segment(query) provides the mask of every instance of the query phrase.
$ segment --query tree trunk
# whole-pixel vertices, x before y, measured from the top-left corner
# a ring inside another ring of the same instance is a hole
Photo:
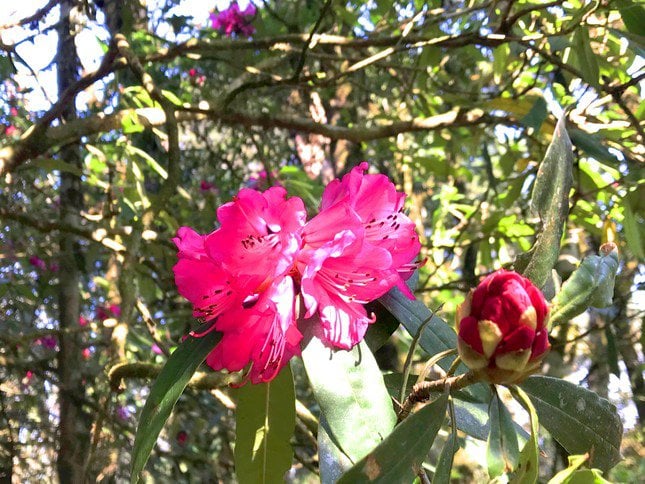
[[[58,354],[59,390],[59,445],[57,463],[58,474],[61,483],[82,483],[83,465],[89,442],[89,428],[87,422],[87,416],[83,414],[82,404],[85,395],[81,369],[82,368],[81,347],[78,334],[61,332],[60,339],[60,350]],[[62,330],[76,328],[79,320],[81,299],[80,294],[81,273],[80,266],[81,255],[76,237],[68,232],[61,232],[60,238],[59,289],[58,299],[59,313],[59,323]],[[74,42],[74,26],[71,14],[73,4],[72,0],[60,1],[61,17],[58,29],[58,42],[56,59],[59,96],[72,84],[77,80],[79,63]],[[62,171],[60,187],[60,220],[63,225],[80,226],[80,212],[83,201],[80,178],[73,174]],[[80,169],[82,163],[78,145],[71,145],[62,149],[59,156],[66,162]],[[76,119],[75,101],[71,101],[62,115],[63,122]]]

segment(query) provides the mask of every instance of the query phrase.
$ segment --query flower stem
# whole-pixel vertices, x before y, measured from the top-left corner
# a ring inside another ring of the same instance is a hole
[[[403,403],[398,415],[398,421],[400,422],[406,418],[411,412],[415,404],[424,402],[430,399],[431,394],[444,391],[447,387],[451,390],[458,390],[476,382],[480,379],[471,371],[454,377],[447,377],[439,380],[431,381],[425,381],[414,385],[411,392]]]

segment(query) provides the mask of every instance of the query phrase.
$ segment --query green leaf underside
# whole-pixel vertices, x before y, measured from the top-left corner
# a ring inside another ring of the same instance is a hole
[[[454,330],[439,316],[435,315],[419,300],[409,300],[398,288],[394,288],[378,299],[401,323],[412,336],[417,334],[422,324],[432,316],[431,320],[427,324],[419,339],[418,344],[428,355],[433,356],[445,350],[456,348],[457,344],[457,336]],[[475,401],[486,403],[490,400],[490,391],[486,385],[480,384],[470,385],[465,390]],[[441,360],[438,365],[447,371],[456,357],[448,357]],[[458,367],[456,374],[461,374],[468,370],[463,364]]]
[[[295,425],[295,393],[292,374],[288,365],[283,368],[275,379],[269,382],[255,385],[247,384],[235,391],[233,395],[237,398],[236,421],[235,466],[238,483],[248,484],[281,482],[291,466],[293,453],[290,441]]]
[[[189,337],[178,346],[168,359],[154,383],[139,418],[132,455],[132,483],[137,483],[160,433],[173,408],[195,371],[221,338],[221,334],[215,331],[211,332],[199,338]]]
[[[520,453],[519,462],[515,471],[511,476],[509,480],[509,484],[532,484],[537,482],[539,472],[538,421],[538,416],[534,407],[528,395],[519,387],[511,387],[511,391],[513,395],[525,409],[529,414],[531,430],[530,437]]]
[[[329,426],[330,436],[336,445],[355,463],[364,457],[390,433],[396,422],[396,416],[380,370],[372,354],[366,344],[362,342],[349,351],[332,351],[317,338],[312,338],[302,352],[302,356],[306,371],[316,399]]]
[[[318,431],[318,448],[319,468],[321,484],[332,484],[336,483],[343,473],[352,467],[352,463],[349,459],[338,447],[334,442],[330,434],[329,426],[324,416],[321,416]]]
[[[555,324],[567,321],[583,312],[590,306],[603,308],[611,305],[613,300],[615,276],[619,265],[617,252],[615,251],[605,256],[587,256],[580,265],[563,285],[553,302],[553,307],[551,315],[551,323]]]
[[[538,287],[544,286],[558,257],[563,230],[569,211],[569,195],[572,185],[572,174],[573,154],[572,145],[565,128],[566,119],[563,115],[558,122],[554,131],[553,138],[544,158],[539,167],[532,193],[531,204],[532,208],[540,218],[542,223],[541,231],[528,255],[528,261],[519,260],[517,267]]]
[[[589,451],[592,455],[591,464],[605,471],[615,465],[620,459],[620,445],[622,434],[622,424],[615,407],[610,403],[593,392],[561,379],[543,376],[532,376],[520,385],[534,403],[542,425],[570,454],[583,454]]]
[[[444,420],[448,401],[448,393],[444,392],[440,397],[417,412],[412,414],[399,425],[394,430],[381,444],[343,475],[338,484],[380,483],[385,484],[412,482],[427,455]]]
[[[504,472],[513,470],[518,462],[519,456],[519,452],[517,436],[512,418],[505,405],[500,400],[498,395],[494,393],[489,407],[490,425],[490,429],[487,444],[487,457],[489,477],[493,478],[502,475]]]

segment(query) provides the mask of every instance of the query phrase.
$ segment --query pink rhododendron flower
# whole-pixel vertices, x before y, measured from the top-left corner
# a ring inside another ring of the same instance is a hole
[[[185,445],[188,439],[188,435],[186,431],[182,430],[177,433],[176,438],[178,444],[182,446]]]
[[[29,257],[29,263],[34,267],[39,270],[43,271],[47,270],[47,266],[46,262],[37,256],[33,255],[34,256]]]
[[[15,117],[18,116],[18,109],[15,107],[11,107],[10,110],[10,115]]]
[[[80,315],[79,317],[79,321],[78,322],[79,326],[84,327],[88,325],[89,323],[89,322],[84,316]]]
[[[58,341],[56,336],[44,336],[37,339],[36,342],[44,347],[48,349],[55,349],[57,345]]]
[[[323,194],[320,213],[305,224],[306,214],[302,200],[296,197],[286,199],[286,189],[274,186],[263,192],[245,188],[231,201],[217,210],[220,228],[207,235],[201,235],[187,227],[180,228],[174,241],[178,249],[178,261],[173,270],[179,293],[193,304],[193,315],[207,320],[215,320],[210,329],[222,332],[222,339],[205,360],[215,370],[245,371],[253,384],[271,380],[292,357],[300,354],[301,333],[297,325],[299,301],[303,302],[304,319],[319,315],[320,325],[314,334],[330,346],[349,349],[362,340],[369,324],[375,321],[374,315],[368,315],[363,305],[381,296],[397,285],[409,296],[413,297],[404,282],[420,264],[413,262],[421,248],[413,223],[402,211],[404,197],[384,175],[367,175],[367,163],[363,163],[341,179],[330,183]]]
[[[200,190],[203,192],[207,192],[211,191],[215,189],[215,185],[211,183],[204,180],[203,179],[200,183]]]
[[[112,305],[102,306],[97,308],[96,313],[97,318],[101,321],[112,318],[118,319],[121,315],[121,310],[119,305],[115,304],[110,304]]]
[[[82,351],[82,357],[86,360],[90,358],[92,354],[92,351],[88,348],[84,348]]]
[[[16,126],[12,125],[8,125],[10,126],[6,126],[4,131],[6,136],[13,136],[15,133],[16,135],[17,130]]]
[[[251,2],[244,10],[240,10],[239,6],[235,0],[228,8],[220,12],[210,14],[210,18],[213,29],[221,32],[228,36],[236,35],[243,36],[250,36],[255,32],[255,28],[250,23],[257,12],[255,7]]]

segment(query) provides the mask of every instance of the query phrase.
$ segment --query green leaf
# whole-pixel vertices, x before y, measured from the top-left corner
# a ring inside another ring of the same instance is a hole
[[[140,123],[137,113],[131,112],[125,115],[121,120],[122,128],[124,134],[131,134],[141,132],[145,130],[144,124]]]
[[[292,372],[287,364],[272,381],[260,384],[246,384],[234,392],[237,397],[235,454],[235,469],[238,480],[241,484],[250,483],[265,483],[282,482],[285,474],[291,467],[293,453],[290,442],[295,426],[295,393]]]
[[[531,398],[535,405],[542,425],[570,454],[582,454],[588,452],[592,455],[591,461],[594,466],[606,471],[620,460],[620,446],[622,434],[622,423],[614,406],[593,392],[561,379],[543,376],[532,376],[520,385]]]
[[[373,313],[376,317],[376,322],[370,325],[365,335],[365,340],[370,350],[374,353],[386,343],[399,326],[399,321],[381,304],[376,301],[364,305],[368,314]]]
[[[588,459],[588,455],[569,455],[568,458],[568,467],[557,473],[547,484],[563,484],[568,481],[572,474],[584,464]]]
[[[578,129],[569,129],[570,138],[573,144],[578,148],[582,150],[589,156],[599,161],[607,163],[616,166],[619,162],[617,158],[612,153],[600,140],[597,135],[593,136]]]
[[[441,451],[435,468],[435,472],[432,480],[432,484],[450,484],[451,480],[450,478],[454,460],[454,455],[459,448],[457,437],[456,418],[454,407],[449,400],[449,405],[451,424],[451,431],[449,436]]]
[[[408,299],[398,288],[394,288],[378,299],[401,323],[412,336],[417,334],[421,325],[431,317],[419,339],[419,344],[429,356],[433,356],[446,350],[456,348],[457,344],[457,336],[454,330],[438,316],[433,314],[421,301]],[[464,389],[477,401],[487,403],[490,399],[490,391],[486,385],[476,384]],[[445,370],[449,368],[456,357],[446,357],[437,364]],[[456,373],[461,374],[468,370],[462,363],[458,368]]]
[[[579,25],[580,25],[584,16],[593,9],[596,9],[598,6],[598,1],[597,0],[588,3],[575,11],[570,19],[563,25],[562,30],[568,30],[574,28]]]
[[[512,471],[517,466],[519,458],[519,451],[517,437],[511,415],[497,394],[493,393],[489,409],[490,429],[487,444],[487,460],[489,477],[494,478],[499,476],[508,471]]]
[[[615,5],[617,6],[627,30],[631,33],[641,36],[645,36],[645,8],[631,0],[616,0]]]
[[[587,256],[563,285],[561,290],[553,300],[551,314],[551,324],[557,324],[567,321],[586,310],[590,306],[602,308],[612,304],[615,278],[618,267],[618,255],[615,249],[604,255],[601,247],[601,256]],[[609,243],[602,247],[610,248]]]
[[[639,259],[645,258],[645,251],[642,234],[644,229],[643,206],[643,191],[640,187],[635,190],[628,193],[623,199],[622,203],[624,216],[622,221],[623,231],[629,250]]]
[[[541,287],[546,283],[557,260],[564,226],[569,212],[569,193],[572,186],[572,172],[573,154],[571,142],[565,128],[565,119],[564,114],[558,122],[554,131],[553,138],[547,150],[545,157],[538,170],[532,193],[531,204],[533,209],[540,217],[542,223],[541,232],[527,256],[529,261],[518,260],[517,264],[525,276],[532,280],[536,286]]]
[[[494,82],[499,85],[505,80],[506,69],[508,68],[508,59],[510,52],[510,48],[508,43],[505,43],[493,49],[493,68]]]
[[[209,353],[220,340],[221,334],[215,331],[211,332],[199,338],[189,337],[181,343],[168,359],[154,383],[139,418],[132,455],[132,482],[136,484],[140,478],[151,451],[165,423],[170,415],[175,404],[183,392],[193,374]]]
[[[588,30],[586,26],[580,25],[574,32],[572,44],[572,48],[575,61],[575,65],[580,71],[583,80],[594,87],[599,88],[599,69],[597,57],[591,48],[589,34]]]
[[[533,128],[535,131],[539,131],[543,123],[547,119],[548,113],[547,104],[543,97],[538,97],[528,113],[519,121],[525,126]]]
[[[538,416],[534,407],[526,393],[520,387],[514,386],[510,388],[512,394],[527,411],[529,414],[531,431],[529,440],[526,442],[520,454],[518,466],[510,478],[508,483],[513,484],[537,483],[539,469],[538,425]]]
[[[59,159],[41,157],[24,166],[27,168],[38,168],[43,169],[49,172],[56,171],[65,172],[81,177],[83,173],[81,168],[63,160]]]
[[[412,482],[416,475],[416,471],[425,459],[444,420],[448,401],[448,393],[444,392],[434,401],[417,412],[412,414],[396,427],[392,433],[377,447],[343,475],[337,484],[346,484],[375,483],[390,484],[394,482]]]
[[[138,156],[144,160],[152,170],[156,172],[159,176],[165,180],[168,176],[167,172],[155,159],[143,150],[135,146],[128,144],[125,148],[126,153]]]
[[[318,451],[319,467],[321,484],[332,484],[336,483],[343,473],[352,467],[352,463],[349,459],[338,447],[334,442],[330,434],[329,426],[324,416],[321,416],[318,429]]]
[[[396,422],[396,416],[380,371],[369,348],[362,342],[349,351],[333,351],[327,347],[317,338],[312,338],[302,352],[304,365],[321,412],[328,422],[331,436],[340,449],[354,462],[364,457],[390,433]]]
[[[567,484],[611,484],[611,482],[606,480],[602,477],[602,471],[595,469],[581,469],[574,472],[569,479],[564,482]]]
[[[607,358],[607,362],[610,372],[620,378],[620,370],[618,362],[618,351],[616,342],[616,338],[612,326],[609,324],[605,324],[604,331],[607,342],[606,346]]]

